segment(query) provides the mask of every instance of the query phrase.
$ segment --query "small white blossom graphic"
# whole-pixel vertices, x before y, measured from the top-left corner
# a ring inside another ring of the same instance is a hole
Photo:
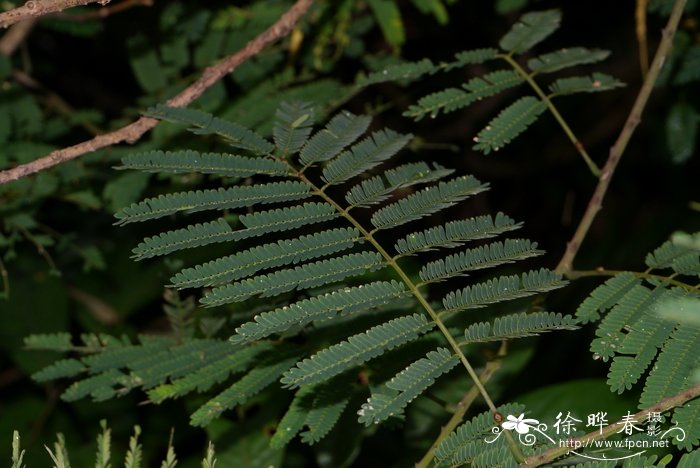
[[[502,425],[503,429],[510,430],[515,430],[519,434],[527,434],[531,428],[536,428],[540,421],[533,419],[528,419],[524,418],[524,413],[516,417],[512,415],[507,415],[507,421],[503,422]]]

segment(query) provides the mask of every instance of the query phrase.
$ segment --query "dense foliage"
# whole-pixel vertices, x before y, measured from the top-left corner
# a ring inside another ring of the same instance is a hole
[[[143,115],[160,122],[151,132],[125,145],[111,145],[0,186],[0,310],[2,344],[0,457],[21,466],[274,466],[512,466],[553,462],[591,466],[696,466],[700,441],[700,234],[696,144],[700,115],[697,86],[700,75],[697,2],[668,1],[582,5],[505,0],[474,5],[454,0],[315,1],[290,31],[243,62],[187,107],[165,105],[212,65],[242,49],[300,1],[253,1],[234,6],[220,2],[122,2],[90,5],[39,18],[31,31],[11,27],[0,40],[0,170],[29,163],[53,151],[120,128]],[[569,455],[557,442],[589,433],[628,445],[578,447]],[[661,62],[650,63],[665,24],[673,46]],[[638,129],[632,103],[654,86]],[[634,429],[616,423],[637,413]],[[668,445],[634,450],[664,437]]]

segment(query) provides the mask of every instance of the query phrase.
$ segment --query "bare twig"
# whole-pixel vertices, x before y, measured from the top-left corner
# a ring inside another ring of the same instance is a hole
[[[0,54],[7,56],[12,55],[17,48],[24,40],[36,22],[36,19],[30,19],[13,25],[0,39]]]
[[[0,27],[6,28],[18,22],[32,18],[37,18],[45,15],[62,11],[69,8],[87,5],[93,3],[98,3],[103,6],[109,3],[110,0],[29,0],[24,5],[8,11],[0,13]]]
[[[60,13],[55,15],[62,20],[81,22],[105,18],[112,15],[116,14],[137,6],[153,6],[153,0],[122,0],[124,1],[95,10],[84,13],[77,14],[69,13]]]
[[[636,28],[636,33],[639,50],[639,58],[642,77],[643,79],[648,72],[649,65],[648,60],[647,29],[647,12],[648,0],[636,0],[635,16]]]
[[[625,424],[625,419],[614,423],[603,428],[576,438],[570,439],[567,445],[563,447],[558,446],[534,456],[529,457],[519,466],[535,467],[548,463],[565,454],[572,450],[572,447],[579,446],[586,446],[586,441],[605,439],[612,436],[620,431],[620,427]],[[658,403],[639,412],[631,416],[631,420],[641,420],[647,417],[649,413],[664,413],[700,396],[700,385],[695,385],[673,396],[663,399]]]
[[[199,97],[210,87],[244,62],[261,51],[268,44],[288,34],[300,18],[311,6],[314,0],[298,0],[279,20],[237,52],[218,63],[204,70],[201,77],[177,95],[165,103],[170,107],[184,107]],[[53,151],[43,158],[0,172],[0,185],[40,171],[73,159],[96,150],[123,142],[134,143],[143,135],[158,124],[158,120],[147,117],[142,117],[136,121],[116,131],[101,135],[76,145]]]
[[[572,269],[574,259],[592,223],[600,209],[614,172],[626,147],[640,120],[659,73],[672,48],[673,38],[682,15],[686,0],[676,0],[667,24],[662,33],[662,38],[655,55],[653,61],[625,124],[618,138],[610,150],[609,157],[603,169],[596,188],[589,202],[585,212],[574,235],[567,245],[566,250],[556,269],[560,273],[566,273]]]

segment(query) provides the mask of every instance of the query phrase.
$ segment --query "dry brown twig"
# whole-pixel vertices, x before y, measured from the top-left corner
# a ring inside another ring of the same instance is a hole
[[[298,21],[309,9],[314,0],[298,0],[295,4],[281,16],[279,20],[247,44],[239,51],[216,64],[204,70],[201,77],[165,104],[172,107],[184,107],[192,102],[200,96],[211,86],[238,67],[242,63],[259,53],[265,46],[287,35],[293,28]],[[134,143],[148,131],[156,126],[159,121],[148,117],[142,117],[134,122],[115,131],[98,136],[82,143],[54,151],[40,159],[0,172],[0,185],[26,176],[73,159],[96,150],[123,142]]]
[[[56,13],[74,7],[87,5],[93,3],[98,3],[103,6],[108,4],[111,0],[29,0],[24,5],[2,13],[0,13],[0,27],[6,28],[14,24],[28,19],[41,17],[52,13]]]

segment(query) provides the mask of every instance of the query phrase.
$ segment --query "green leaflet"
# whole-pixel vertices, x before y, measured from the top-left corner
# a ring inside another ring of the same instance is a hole
[[[483,184],[472,176],[462,176],[446,182],[441,182],[436,186],[431,186],[376,211],[371,220],[376,229],[389,229],[410,222],[448,207],[470,196],[487,190],[489,184]]]
[[[559,28],[561,20],[561,12],[558,10],[548,10],[539,12],[531,12],[523,15],[520,19],[500,41],[499,46],[505,51],[518,54],[530,49],[550,35]]]
[[[550,85],[550,90],[553,96],[567,95],[572,94],[585,92],[586,93],[607,91],[613,89],[625,86],[624,83],[609,75],[601,73],[593,73],[592,76],[574,77],[560,78]]]
[[[433,73],[436,69],[435,65],[428,59],[423,59],[417,62],[407,62],[389,66],[382,70],[371,73],[364,77],[360,77],[357,81],[357,85],[363,87],[375,84],[406,79],[415,79],[429,73]]]
[[[492,267],[524,259],[542,254],[542,250],[537,250],[537,244],[525,239],[508,239],[504,242],[496,242],[472,249],[466,250],[426,264],[421,268],[419,275],[423,283],[427,283],[444,280],[470,271]]]
[[[542,73],[551,73],[562,69],[579,65],[596,63],[606,59],[611,52],[599,49],[589,49],[582,47],[574,47],[559,50],[554,52],[543,54],[528,60],[527,65],[533,72]]]
[[[447,70],[450,70],[456,67],[461,67],[470,64],[479,64],[496,58],[499,51],[494,48],[481,48],[479,49],[475,49],[462,51],[455,54],[455,61],[448,65]]]
[[[276,112],[276,122],[273,128],[273,138],[276,146],[283,158],[301,148],[307,140],[311,132],[314,121],[314,111],[308,103],[294,102],[292,103],[282,102]]]
[[[243,403],[277,380],[282,373],[296,361],[298,357],[287,357],[283,359],[275,359],[275,362],[267,362],[259,365],[227,389],[208,401],[193,413],[190,420],[192,425],[204,427],[223,412]]]
[[[509,315],[502,317],[497,317],[492,324],[488,322],[477,323],[469,326],[464,332],[465,343],[497,341],[516,338],[534,336],[544,332],[555,330],[574,330],[578,328],[576,320],[571,316],[548,312],[537,312],[529,314],[525,313]]]
[[[412,233],[397,241],[395,248],[400,256],[414,254],[439,248],[454,248],[468,241],[494,237],[504,232],[520,228],[523,223],[517,223],[509,217],[499,212],[494,218],[487,215],[458,221],[454,221],[421,231]]]
[[[372,119],[367,116],[356,116],[348,112],[341,112],[330,120],[324,129],[317,132],[300,151],[299,159],[306,166],[322,161],[326,161],[334,157],[366,131]]]
[[[249,215],[241,215],[238,220],[247,228],[236,231],[232,230],[230,225],[223,218],[209,223],[193,225],[186,228],[163,233],[157,236],[147,238],[133,250],[135,258],[140,259],[163,255],[182,249],[197,247],[217,242],[242,240],[270,233],[295,229],[310,224],[320,223],[331,219],[337,215],[333,207],[324,203],[306,203],[302,205],[253,213]]]
[[[577,317],[583,324],[600,319],[600,313],[613,307],[621,297],[625,295],[632,287],[641,282],[632,274],[627,272],[623,272],[606,281],[606,282],[595,289],[579,306],[576,312]]]
[[[262,157],[248,157],[224,153],[202,153],[190,150],[170,151],[153,150],[146,152],[133,154],[122,158],[122,165],[116,169],[131,169],[149,172],[165,172],[170,173],[193,172],[233,177],[248,177],[254,175],[284,176],[289,174],[289,168],[281,162],[273,159]]]
[[[303,199],[310,197],[309,188],[305,183],[294,181],[286,181],[265,184],[193,191],[162,195],[156,198],[151,198],[122,209],[115,216],[118,220],[117,224],[121,225],[164,217],[184,210],[189,213],[215,209],[220,210],[247,207],[257,204],[266,204]]]
[[[389,282],[376,282],[350,288],[344,288],[297,302],[270,312],[265,312],[255,316],[253,321],[245,323],[236,329],[236,334],[229,339],[235,344],[241,344],[264,338],[274,333],[280,333],[295,325],[304,326],[316,320],[327,318],[339,313],[350,314],[359,312],[386,304],[407,294],[404,285],[395,281]]]
[[[229,285],[215,288],[201,299],[201,303],[209,307],[217,306],[233,302],[239,302],[256,295],[263,297],[269,297],[296,289],[307,289],[342,280],[350,276],[361,274],[368,270],[374,270],[384,265],[380,253],[370,252],[362,252],[329,259],[307,264],[291,269],[281,270],[265,275],[258,276]]]
[[[541,269],[537,271],[531,271],[520,275],[504,276],[481,283],[476,284],[460,290],[448,293],[443,299],[443,304],[446,311],[452,312],[474,308],[484,307],[485,305],[529,296],[538,292],[546,292],[564,286],[567,282],[561,279],[561,275],[546,269]]]
[[[234,351],[232,350],[215,360],[211,360],[205,365],[183,377],[175,380],[168,384],[163,384],[149,390],[148,394],[149,400],[159,404],[167,399],[178,397],[193,391],[202,392],[223,381],[231,375],[246,369],[258,357],[263,353],[272,350],[272,343],[262,342],[255,345]]]
[[[546,109],[546,104],[537,98],[530,96],[526,96],[521,98],[503,110],[493,119],[489,123],[474,139],[475,144],[472,148],[481,152],[488,154],[492,151],[497,151],[503,146],[509,143],[516,137],[526,130]]]
[[[443,347],[430,352],[426,356],[413,363],[390,380],[386,385],[387,389],[373,394],[358,412],[359,416],[359,422],[367,426],[378,423],[390,417],[401,413],[408,404],[436,382],[435,380],[456,366],[459,362],[459,358]],[[395,392],[389,393],[392,389]]]
[[[347,193],[345,198],[351,207],[366,207],[383,202],[389,198],[391,193],[397,189],[438,180],[454,172],[453,170],[446,169],[438,165],[432,168],[423,162],[417,163],[408,163],[386,171],[383,175],[389,183],[385,183],[382,176],[377,176],[367,179],[351,188]]]
[[[389,130],[380,130],[356,144],[336,157],[327,164],[323,171],[323,179],[330,185],[342,183],[353,177],[370,169],[393,156],[405,146],[411,139],[413,135],[402,135]]]
[[[163,120],[190,125],[195,128],[189,130],[196,134],[216,134],[222,137],[233,146],[262,155],[271,153],[274,149],[273,145],[256,133],[238,124],[215,117],[208,113],[187,108],[173,108],[162,105],[158,105],[147,110],[145,115]]]
[[[431,94],[420,99],[416,105],[413,105],[403,114],[418,120],[428,114],[433,118],[441,112],[448,113],[470,105],[485,98],[495,95],[500,92],[518,85],[525,81],[514,70],[498,70],[479,77],[472,78],[466,83],[462,85],[462,89],[450,88]]]
[[[423,315],[416,314],[409,316],[401,317],[371,328],[366,332],[352,336],[347,340],[320,351],[312,356],[297,363],[296,366],[286,372],[281,380],[285,387],[294,388],[326,380],[347,370],[382,354],[387,350],[392,349],[413,340],[433,327]]]
[[[493,420],[493,416],[489,411],[482,413],[461,425],[440,443],[435,452],[434,460],[437,466],[458,466],[472,462],[481,452],[494,447],[485,443],[484,439],[492,434],[491,430],[496,425]],[[513,403],[497,407],[500,413],[506,415],[518,415],[526,411],[523,405]]]
[[[339,228],[257,246],[247,250],[190,268],[185,269],[171,278],[171,285],[179,289],[206,286],[218,285],[243,278],[264,269],[299,263],[306,260],[339,252],[352,247],[359,237],[359,231],[354,228]]]

